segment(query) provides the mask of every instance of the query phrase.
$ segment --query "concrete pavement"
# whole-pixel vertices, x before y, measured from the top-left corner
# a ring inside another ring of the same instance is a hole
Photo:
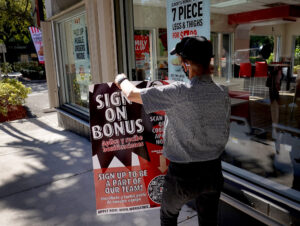
[[[32,91],[32,93],[28,95],[28,96],[25,101],[25,107],[26,105],[28,111],[28,115],[32,117],[40,117],[44,115],[44,114],[52,111],[55,109],[50,109],[49,106],[48,89],[46,81],[30,81],[22,80],[22,82],[26,87],[30,87]]]
[[[19,120],[0,124],[0,225],[18,225],[22,226],[29,225],[100,225],[131,226],[135,225],[140,226],[156,226],[160,224],[159,215],[159,209],[127,214],[123,214],[99,216],[96,215],[94,188],[91,154],[91,146],[88,140],[73,133],[58,127],[56,113],[49,113],[39,118],[32,118]],[[198,225],[196,213],[185,205],[179,217],[179,225],[189,226]]]

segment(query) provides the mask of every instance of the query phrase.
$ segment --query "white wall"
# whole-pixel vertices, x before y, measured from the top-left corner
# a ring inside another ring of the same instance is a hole
[[[147,6],[135,5],[134,6],[134,26],[137,28],[165,28],[167,27],[166,8],[162,7]]]
[[[289,22],[284,24],[269,26],[265,26],[253,27],[251,30],[250,35],[269,35],[280,36],[281,38],[281,51],[282,49],[281,55],[284,57],[291,57],[293,44],[292,42],[293,40],[293,36],[300,36],[300,21],[298,22]]]
[[[228,22],[228,17],[227,15],[217,14],[211,14],[211,31],[213,32],[217,32],[230,33],[234,32],[235,26],[236,25],[229,25]]]
[[[258,35],[269,36],[267,35],[281,36],[285,34],[285,24],[279,24],[279,25],[261,26],[253,26],[251,30],[250,35]]]
[[[286,53],[290,53],[292,52],[293,42],[292,44],[293,38],[293,36],[300,36],[300,20],[299,22],[291,23],[287,24],[286,29]]]

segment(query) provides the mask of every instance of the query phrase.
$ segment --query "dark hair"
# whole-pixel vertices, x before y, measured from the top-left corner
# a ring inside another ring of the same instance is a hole
[[[269,43],[265,43],[267,44],[264,44],[260,50],[260,54],[264,59],[268,59],[270,56],[273,50],[272,45]]]

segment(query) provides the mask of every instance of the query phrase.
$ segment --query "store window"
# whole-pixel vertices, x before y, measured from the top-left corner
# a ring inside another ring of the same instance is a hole
[[[61,102],[66,105],[71,106],[79,110],[88,111],[88,87],[91,83],[90,63],[86,19],[86,12],[81,12],[62,20],[57,23],[57,37],[58,55],[61,77],[61,93],[63,94],[61,97]]]
[[[231,108],[232,112],[230,137],[222,158],[225,163],[230,166],[227,170],[248,180],[293,199],[300,200],[300,102],[299,69],[299,53],[300,22],[296,22],[292,25],[282,20],[253,22],[250,13],[243,24],[228,23],[230,15],[246,12],[248,8],[252,10],[256,10],[278,6],[265,6],[269,2],[263,0],[259,3],[252,1],[240,1],[231,6],[231,1],[217,1],[211,0],[210,7],[210,39],[213,45],[214,57],[211,62],[213,68],[212,77],[215,82],[228,87],[231,100]],[[127,20],[127,28],[134,30],[134,37],[128,39],[129,43],[135,41],[135,49],[129,48],[129,52],[135,51],[135,61],[127,66],[133,72],[132,79],[137,80],[143,79],[152,80],[170,79],[170,63],[176,65],[175,61],[168,59],[168,47],[167,0],[132,0],[132,6],[133,12],[125,15],[132,20]],[[169,1],[175,4],[201,2],[203,1]],[[186,32],[186,35],[193,35],[193,32]],[[181,71],[181,66],[176,69]]]

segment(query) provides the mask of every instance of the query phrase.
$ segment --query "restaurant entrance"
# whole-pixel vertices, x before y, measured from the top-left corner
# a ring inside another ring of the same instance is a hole
[[[208,3],[209,18],[205,18],[207,28],[196,34],[206,36],[213,43],[214,57],[210,64],[214,69],[212,75],[214,82],[228,87],[231,100],[231,124],[229,141],[222,157],[222,164],[225,180],[224,193],[246,205],[250,209],[261,213],[285,225],[291,224],[291,218],[299,215],[300,193],[300,94],[299,84],[300,8],[299,0],[285,0],[283,4],[275,0],[212,0],[208,1],[194,0],[177,0],[175,6],[182,3]],[[82,134],[89,134],[88,84],[97,83],[112,82],[117,73],[126,73],[131,80],[178,80],[185,78],[177,59],[169,57],[168,53],[175,44],[170,45],[168,18],[172,18],[169,3],[176,0],[87,0],[83,1],[71,0],[67,2],[80,2],[60,13],[55,12],[45,25],[44,34],[52,40],[44,46],[48,50],[47,73],[50,81],[54,84],[52,92],[60,117],[60,122],[67,128]],[[184,35],[195,34],[198,28],[185,31]],[[187,23],[191,26],[199,26],[195,23]],[[182,34],[176,30],[174,36]],[[229,204],[228,198],[222,198]],[[56,12],[54,6],[50,11]]]
[[[299,179],[300,171],[298,151],[300,144],[300,110],[300,103],[296,97],[297,84],[296,79],[292,71],[292,36],[300,31],[300,22],[297,16],[290,20],[279,19],[276,11],[285,9],[289,11],[292,7],[300,10],[300,6],[282,6],[274,5],[266,6],[269,1],[263,1],[258,5],[256,1],[234,1],[235,5],[231,5],[230,1],[210,1],[210,33],[209,37],[213,45],[213,52],[214,56],[211,62],[213,70],[212,77],[215,82],[228,87],[231,100],[231,123],[229,140],[222,158],[227,185],[233,183],[231,176],[246,180],[238,186],[244,186],[245,181],[257,186],[263,191],[268,190],[280,195],[285,200],[292,200],[293,204],[300,202],[299,195]],[[127,42],[127,51],[130,56],[134,55],[135,59],[128,60],[128,72],[133,72],[132,79],[140,80],[140,75],[147,80],[158,80],[169,79],[182,81],[180,76],[173,76],[174,72],[180,74],[181,68],[175,58],[168,56],[170,39],[168,32],[172,32],[167,22],[168,14],[168,0],[152,1],[132,0],[124,4],[133,11],[126,11],[124,17],[126,21],[125,25]],[[131,44],[141,40],[150,44],[142,52]],[[270,195],[269,201],[273,202],[274,195]],[[253,193],[252,188],[245,193]],[[256,200],[258,206],[261,202]],[[235,198],[239,198],[239,193]],[[129,35],[133,33],[134,37]]]

